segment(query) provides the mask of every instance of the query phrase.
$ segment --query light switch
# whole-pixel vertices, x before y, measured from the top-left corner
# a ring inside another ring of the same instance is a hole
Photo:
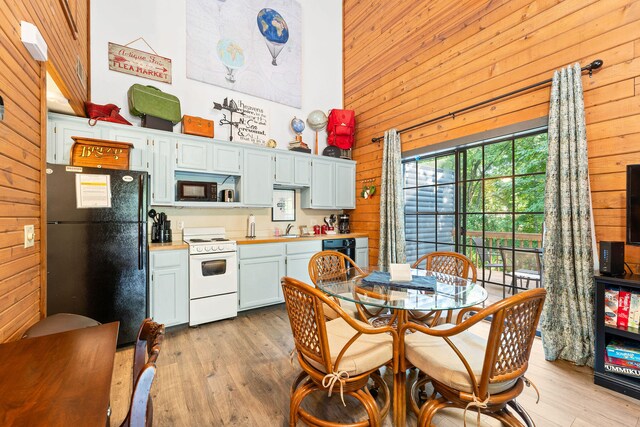
[[[24,228],[24,246],[25,248],[32,247],[34,246],[35,238],[35,234],[34,225],[25,225]]]

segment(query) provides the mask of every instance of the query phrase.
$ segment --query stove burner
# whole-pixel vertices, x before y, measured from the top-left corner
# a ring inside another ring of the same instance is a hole
[[[229,241],[229,239],[223,238],[217,237],[219,238],[205,238],[207,239],[199,238],[194,238],[187,241],[190,243],[203,243],[216,242],[220,242]]]

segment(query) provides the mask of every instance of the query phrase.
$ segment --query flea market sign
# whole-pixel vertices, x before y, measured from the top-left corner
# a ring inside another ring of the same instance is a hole
[[[172,78],[171,59],[154,54],[109,42],[108,49],[109,69],[120,72],[171,84]]]

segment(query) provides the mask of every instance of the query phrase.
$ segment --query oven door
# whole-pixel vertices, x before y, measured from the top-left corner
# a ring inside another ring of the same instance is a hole
[[[190,298],[193,299],[237,292],[238,284],[238,277],[237,270],[238,268],[236,252],[194,255],[190,255]]]

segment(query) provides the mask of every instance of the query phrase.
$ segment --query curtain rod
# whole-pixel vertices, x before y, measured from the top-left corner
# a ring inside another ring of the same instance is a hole
[[[455,118],[455,116],[462,113],[507,97],[550,83],[553,79],[552,78],[539,82],[530,85],[480,102],[464,108],[421,122],[398,131],[398,133],[401,133],[418,128],[443,119],[449,117]],[[581,72],[588,71],[590,78],[592,75],[593,71],[602,67],[604,61],[597,59],[589,64],[581,68]],[[384,139],[384,136],[372,138],[371,142],[379,142]]]

